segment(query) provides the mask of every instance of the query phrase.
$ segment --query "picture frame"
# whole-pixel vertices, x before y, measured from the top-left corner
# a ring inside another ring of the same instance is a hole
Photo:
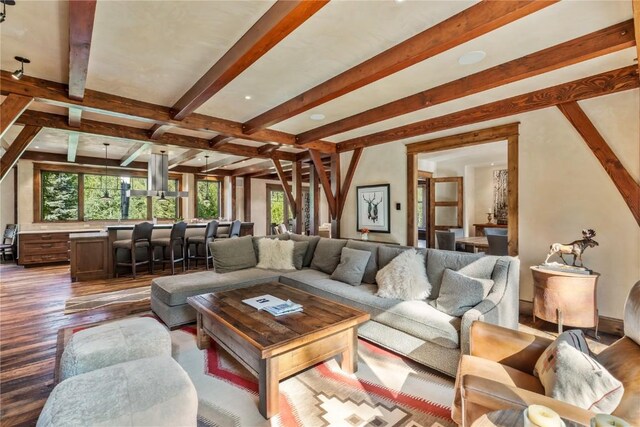
[[[370,232],[385,233],[390,233],[390,184],[381,184],[377,185],[356,186],[357,208],[357,231],[367,228]]]

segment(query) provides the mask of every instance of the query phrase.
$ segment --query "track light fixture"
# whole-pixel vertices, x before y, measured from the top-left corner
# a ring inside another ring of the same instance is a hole
[[[12,77],[17,80],[19,80],[23,77],[24,73],[24,63],[29,64],[31,61],[28,59],[23,57],[17,56],[14,59],[21,63],[21,68],[17,70],[12,73]]]
[[[2,3],[2,11],[0,14],[0,23],[4,22],[6,19],[6,7],[7,5],[12,6],[16,4],[14,0],[0,0],[0,3]]]

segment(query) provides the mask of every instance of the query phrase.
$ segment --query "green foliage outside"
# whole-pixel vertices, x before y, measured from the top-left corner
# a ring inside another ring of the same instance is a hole
[[[286,222],[285,219],[285,207],[284,192],[271,190],[270,193],[270,213],[271,223],[278,225]]]
[[[220,218],[220,181],[212,181],[198,180],[196,184],[197,190],[197,195],[196,199],[197,203],[196,216],[199,218]]]
[[[106,220],[129,219],[146,219],[147,215],[147,197],[143,196],[136,196],[126,199],[126,192],[133,184],[133,189],[146,190],[146,179],[142,178],[136,178],[109,176],[105,177],[101,175],[84,175],[84,214],[85,220]],[[111,199],[102,199],[105,191],[105,185]]]
[[[50,172],[43,172],[41,185],[42,187],[42,218],[46,221],[55,221],[78,220],[78,175],[72,173]]]
[[[178,214],[177,209],[178,205],[176,197],[166,197],[165,200],[161,200],[157,195],[152,198],[153,217],[161,219],[172,219],[177,218]],[[176,191],[178,180],[168,180],[168,191]]]
[[[426,227],[425,221],[424,198],[424,192],[422,188],[423,187],[419,187],[417,193],[417,203],[416,201],[417,209],[417,214],[416,212],[417,220],[417,228],[421,229]]]

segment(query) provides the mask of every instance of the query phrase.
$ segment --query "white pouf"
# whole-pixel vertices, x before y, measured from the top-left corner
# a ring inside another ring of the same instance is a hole
[[[65,347],[61,360],[60,379],[61,381],[71,377],[120,363],[145,358],[159,356],[171,356],[171,340],[169,332],[163,325],[154,319],[141,317],[117,321],[75,332]]]
[[[58,384],[49,397],[37,422],[37,427],[62,426],[197,426],[198,397],[195,388],[187,374],[174,359],[166,356],[136,360],[108,367],[72,377]]]

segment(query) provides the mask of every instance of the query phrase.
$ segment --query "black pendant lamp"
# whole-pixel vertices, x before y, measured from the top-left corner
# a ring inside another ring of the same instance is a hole
[[[206,197],[203,203],[205,206],[209,207],[211,203],[210,196],[209,184],[209,180],[205,177],[206,183]],[[208,155],[205,155],[205,173],[209,172],[208,171]]]
[[[103,184],[104,192],[102,197],[100,198],[103,200],[110,200],[111,198],[107,188],[108,158],[108,149],[109,143],[102,143],[105,147],[105,170],[103,178]]]

